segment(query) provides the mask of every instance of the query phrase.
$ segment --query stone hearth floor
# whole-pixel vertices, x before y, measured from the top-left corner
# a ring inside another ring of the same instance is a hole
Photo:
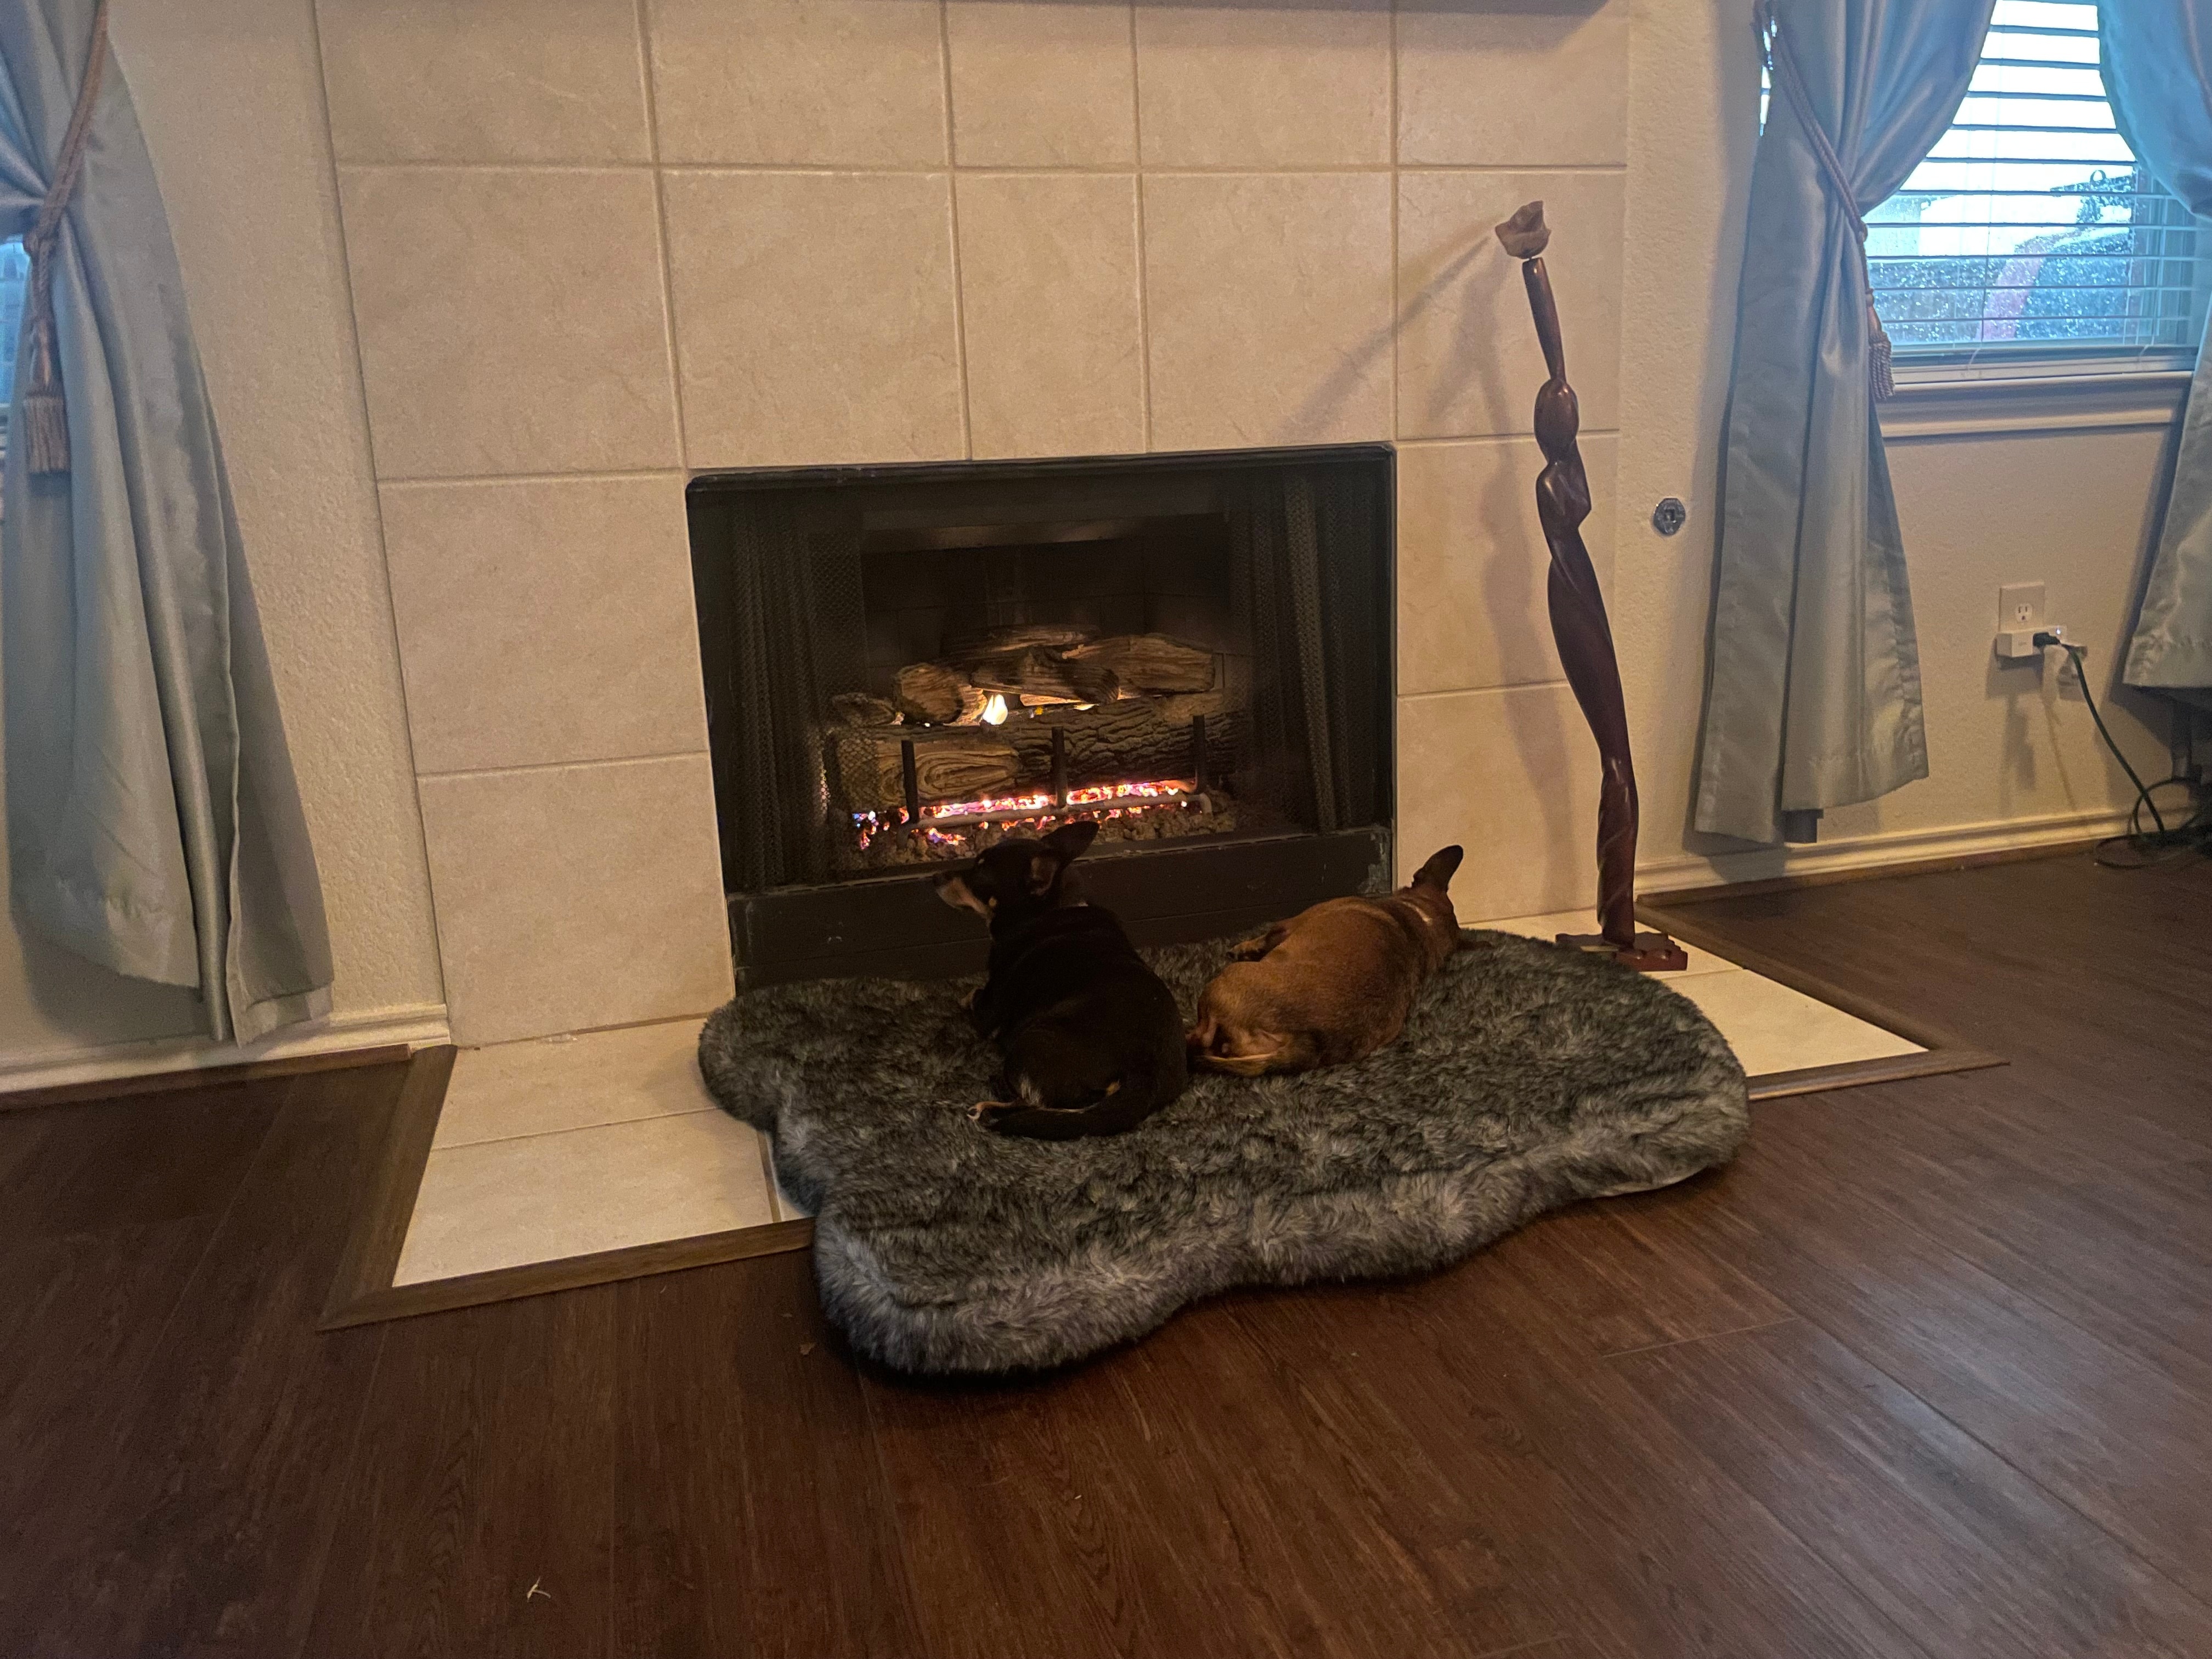
[[[457,1060],[395,1279],[404,1285],[791,1219],[805,1213],[775,1186],[764,1137],[716,1109],[696,1072],[699,1018],[461,1050]],[[1667,981],[1705,1011],[1753,1076],[1919,1052],[1917,1045],[1693,946],[1688,970]],[[1540,938],[1591,927],[1587,911],[1478,924]]]

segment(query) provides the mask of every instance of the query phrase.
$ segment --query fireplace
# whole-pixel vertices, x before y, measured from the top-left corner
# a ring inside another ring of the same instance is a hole
[[[972,923],[933,901],[928,875],[1008,836],[1035,836],[1074,817],[1097,819],[1102,831],[1085,865],[1089,890],[1146,944],[1211,936],[1382,882],[1389,867],[1392,767],[1392,454],[1385,446],[1223,454],[734,473],[695,479],[688,502],[721,852],[737,966],[743,983],[868,971],[930,975],[974,970],[985,948]]]

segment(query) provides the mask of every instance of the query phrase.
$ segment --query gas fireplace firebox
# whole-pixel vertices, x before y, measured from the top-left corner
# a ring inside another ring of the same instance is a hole
[[[926,978],[979,969],[987,947],[975,921],[936,902],[928,878],[1006,836],[1036,836],[1076,817],[1102,824],[1083,866],[1089,895],[1118,911],[1140,944],[1212,937],[1388,879],[1393,777],[1393,456],[1376,446],[1106,459],[823,469],[704,476],[690,485],[689,514],[723,867],[741,983],[878,972]]]

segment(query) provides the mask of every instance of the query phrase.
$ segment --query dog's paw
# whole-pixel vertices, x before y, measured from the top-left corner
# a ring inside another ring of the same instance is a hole
[[[1229,954],[1231,960],[1247,962],[1258,960],[1267,956],[1273,948],[1275,942],[1272,935],[1262,935],[1247,939],[1231,946]]]

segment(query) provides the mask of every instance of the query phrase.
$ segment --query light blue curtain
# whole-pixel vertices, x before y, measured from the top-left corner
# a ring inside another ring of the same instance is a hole
[[[2135,153],[2159,180],[2200,218],[2212,216],[2212,0],[2099,0],[2105,84],[2119,125]],[[2212,708],[2212,352],[2199,351],[2160,543],[2144,592],[2123,677],[2127,683]]]
[[[327,1011],[331,969],[320,893],[165,213],[124,78],[111,58],[96,105],[85,168],[58,245],[53,289],[72,465],[68,474],[30,477],[21,441],[9,444],[0,519],[0,646],[14,909],[20,921],[118,973],[199,989],[210,1037],[242,1040]],[[23,234],[34,220],[86,68],[94,0],[5,0],[0,6],[0,238]],[[16,431],[27,368],[16,381]]]
[[[1694,823],[1698,830],[1760,843],[1808,837],[1819,810],[1877,797],[1928,774],[1919,672],[1903,543],[1869,383],[1868,281],[1855,226],[1826,182],[1814,145],[1778,77],[1753,167],[1722,487],[1720,543]],[[1778,0],[1771,9],[1863,214],[1894,192],[1949,125],[1964,96],[1985,33],[1994,0]]]

